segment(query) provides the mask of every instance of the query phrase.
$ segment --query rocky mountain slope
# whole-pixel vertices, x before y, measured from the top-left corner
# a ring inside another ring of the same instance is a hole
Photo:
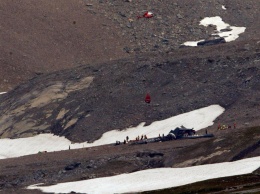
[[[46,75],[38,76],[5,95],[1,96],[1,111],[5,113],[1,117],[0,136],[14,138],[30,136],[35,134],[52,132],[58,135],[64,136],[76,142],[85,141],[92,141],[99,138],[104,132],[115,129],[124,129],[132,125],[136,126],[142,122],[150,123],[157,120],[165,119],[178,114],[213,104],[218,104],[227,109],[217,123],[232,124],[236,122],[239,127],[259,125],[259,89],[260,78],[259,74],[260,46],[258,40],[244,42],[234,43],[193,49],[189,48],[183,48],[163,56],[142,56],[93,66],[84,65],[72,70],[66,70]],[[144,97],[147,92],[151,94],[152,100],[151,104],[145,104]]]
[[[260,1],[256,0],[236,0],[228,1],[222,0],[194,1],[190,0],[162,1],[154,0],[148,1],[123,0],[113,1],[76,0],[50,1],[35,1],[26,0],[18,4],[14,1],[0,1],[1,28],[0,53],[0,91],[11,90],[7,93],[0,95],[0,138],[16,138],[32,136],[42,133],[52,133],[66,137],[74,142],[93,141],[101,137],[104,132],[115,129],[121,130],[145,122],[148,126],[152,121],[160,120],[209,105],[218,104],[225,108],[225,111],[208,130],[216,136],[212,139],[184,140],[138,146],[123,145],[119,147],[110,145],[93,148],[42,154],[11,159],[0,160],[0,192],[7,193],[21,193],[38,192],[21,190],[25,186],[41,182],[49,184],[87,179],[124,173],[155,167],[180,167],[227,161],[232,161],[260,155],[259,148],[260,55],[259,16]],[[221,16],[224,21],[234,26],[246,27],[246,31],[240,35],[235,41],[211,46],[193,47],[182,47],[183,42],[211,38],[216,26],[199,26],[200,20],[209,16]],[[217,124],[233,125],[237,124],[237,130],[217,131]],[[154,17],[150,19],[135,19],[148,10],[154,12]],[[144,103],[145,94],[150,93],[152,100],[150,104]],[[250,180],[257,181],[254,174]],[[72,166],[73,170],[66,170],[68,166]]]
[[[38,74],[51,72],[84,64],[90,63],[90,64],[123,58],[137,54],[150,52],[159,53],[163,53],[177,48],[186,41],[205,39],[210,37],[214,27],[210,26],[207,28],[199,25],[200,20],[205,17],[214,16],[221,16],[225,22],[235,26],[243,26],[247,28],[246,33],[240,34],[240,40],[248,40],[260,37],[257,22],[260,18],[258,13],[259,1],[255,0],[249,0],[245,2],[241,0],[227,1],[223,0],[195,1],[189,0],[163,1],[152,0],[148,2],[144,1],[126,1],[122,0],[114,1],[77,0],[73,1],[67,0],[60,0],[53,2],[40,0],[36,2],[29,0],[21,2],[3,0],[0,2],[1,30],[0,58],[1,70],[0,90],[3,91],[11,90],[22,82]],[[142,15],[146,10],[154,12],[155,16],[152,20],[137,20],[137,16]]]
[[[1,19],[0,24],[0,63],[1,67],[0,76],[0,91],[8,91],[22,82],[39,74],[46,73],[77,66],[81,64],[90,63],[103,62],[127,56],[123,49],[123,45],[129,39],[118,34],[119,27],[107,18],[103,17],[96,17],[94,13],[89,12],[84,1],[59,0],[54,2],[42,0],[38,1],[28,0],[19,2],[15,1],[4,0],[0,2],[0,15]]]

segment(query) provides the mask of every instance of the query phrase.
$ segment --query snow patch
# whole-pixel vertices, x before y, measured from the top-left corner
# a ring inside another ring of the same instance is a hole
[[[0,159],[10,158],[22,156],[26,155],[35,154],[41,152],[46,152],[44,151],[50,152],[64,150],[68,150],[71,143],[69,140],[64,137],[55,136],[52,134],[41,134],[33,137],[14,139],[10,139],[8,138],[4,139],[0,139]],[[74,148],[78,148],[84,146],[81,144],[73,144]]]
[[[72,149],[76,149],[84,147],[89,147],[102,145],[107,144],[115,143],[117,140],[122,141],[128,136],[130,140],[132,140],[141,135],[147,135],[149,139],[151,137],[156,137],[160,134],[168,134],[170,130],[182,125],[188,128],[194,128],[194,130],[199,130],[207,127],[213,125],[213,121],[220,115],[224,112],[224,108],[218,105],[213,105],[199,109],[163,120],[154,122],[148,126],[143,126],[146,124],[142,122],[139,126],[126,129],[121,131],[117,130],[114,130],[104,133],[101,138],[92,143],[85,142],[72,144],[69,140],[64,137],[55,136],[52,134],[42,134],[32,137],[16,139],[0,139],[0,159],[16,157],[33,154],[37,154],[39,152],[49,152],[65,150]]]
[[[197,43],[205,40],[200,40],[198,41],[188,41],[183,44],[183,45],[188,46],[192,46],[193,47],[197,46]]]
[[[110,131],[103,134],[103,136],[92,144],[96,146],[106,144],[113,143],[118,140],[122,141],[128,136],[130,140],[134,140],[138,135],[147,135],[148,138],[152,137],[156,137],[160,134],[165,134],[166,136],[169,132],[171,130],[182,125],[188,128],[194,128],[196,131],[207,127],[213,125],[213,121],[220,115],[224,112],[224,108],[218,105],[212,105],[207,107],[196,110],[186,113],[169,118],[161,121],[156,121],[152,123],[152,124],[148,126],[144,126],[145,123],[141,123],[139,126],[127,129],[122,131],[116,130]]]
[[[133,193],[145,191],[156,190],[174,187],[216,178],[232,176],[252,173],[252,172],[260,167],[260,157],[254,157],[233,162],[229,162],[196,166],[189,167],[185,168],[161,168],[145,170],[132,173],[128,174],[123,174],[115,176],[99,178],[75,182],[61,183],[56,185],[48,186],[31,185],[26,189],[39,189],[44,192],[66,193],[75,192],[96,194]]]
[[[226,10],[226,8],[223,4],[222,6],[222,9],[225,10]]]
[[[239,34],[244,33],[246,28],[244,27],[239,27],[231,26],[227,23],[223,22],[221,17],[217,16],[213,17],[207,17],[203,19],[200,21],[200,25],[202,25],[206,27],[210,25],[215,25],[217,28],[217,32],[211,35],[216,36],[216,35],[224,38],[226,42],[228,42],[236,40],[239,36]],[[197,46],[197,43],[205,40],[201,40],[199,41],[188,41],[184,43],[183,44],[183,45],[188,46]]]
[[[244,27],[239,27],[231,26],[221,20],[223,19],[218,16],[215,17],[208,17],[201,20],[200,25],[203,25],[207,27],[209,25],[216,25],[217,27],[217,33],[211,35],[217,35],[221,37],[225,38],[226,42],[229,42],[234,40],[238,38],[239,37],[238,35],[244,32],[246,28]],[[227,29],[231,31],[225,31],[221,32],[221,30],[224,30]]]

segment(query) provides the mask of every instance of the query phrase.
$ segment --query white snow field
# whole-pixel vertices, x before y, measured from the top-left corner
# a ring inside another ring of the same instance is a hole
[[[55,185],[49,186],[32,185],[26,188],[28,189],[39,189],[44,192],[66,193],[70,193],[72,191],[81,193],[100,194],[128,193],[132,193],[144,191],[155,190],[174,187],[215,178],[239,175],[251,173],[255,170],[260,167],[260,157],[254,157],[233,162],[229,162],[196,166],[183,168],[161,168],[145,170],[132,173],[128,174],[123,174],[115,176],[109,177],[99,178],[75,182],[62,183]]]
[[[7,93],[8,92],[0,92],[0,95]]]
[[[211,35],[217,35],[224,38],[226,42],[228,42],[236,40],[239,36],[239,34],[244,33],[246,28],[244,27],[239,27],[231,26],[228,24],[222,21],[222,18],[218,16],[214,16],[216,17],[207,17],[203,19],[200,21],[200,25],[202,25],[206,27],[210,25],[216,25],[217,29],[217,32]],[[198,41],[188,41],[184,43],[183,44],[183,45],[188,46],[197,46],[197,43],[205,40],[200,40]],[[222,31],[220,30],[224,30],[227,29],[231,31]]]
[[[55,136],[52,134],[41,134],[33,137],[14,139],[10,139],[8,138],[4,139],[0,139],[0,159],[3,159],[17,157],[27,155],[34,154],[45,151],[49,152],[65,150],[68,150],[71,143],[69,140],[64,137]],[[75,147],[79,148],[79,147],[83,148],[81,144],[75,144]]]
[[[76,149],[84,147],[89,147],[96,146],[113,143],[117,141],[122,141],[128,136],[130,140],[134,139],[138,136],[145,135],[149,138],[152,137],[156,137],[160,134],[168,134],[170,130],[182,125],[188,128],[194,128],[194,130],[199,130],[207,127],[213,125],[213,121],[220,115],[224,112],[224,108],[218,105],[213,105],[199,109],[163,120],[154,122],[148,126],[144,126],[145,123],[141,123],[139,126],[125,129],[121,131],[117,130],[114,130],[104,133],[101,138],[92,143],[85,142],[72,144],[69,140],[64,137],[55,136],[52,134],[42,134],[32,137],[16,139],[0,139],[0,159],[16,157],[27,155],[34,154],[45,151],[49,152],[65,150],[72,149]]]

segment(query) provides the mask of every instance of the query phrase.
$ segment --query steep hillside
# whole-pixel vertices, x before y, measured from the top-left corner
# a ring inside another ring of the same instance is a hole
[[[183,48],[162,56],[141,56],[134,58],[111,62],[108,64],[92,66],[84,65],[72,70],[67,70],[37,77],[18,87],[7,94],[1,96],[1,104],[0,109],[2,113],[0,129],[2,138],[7,137],[15,138],[29,136],[40,133],[52,132],[58,135],[65,136],[71,140],[78,142],[83,141],[92,141],[99,138],[104,132],[114,129],[124,129],[131,125],[135,126],[143,122],[150,123],[156,120],[161,120],[185,112],[213,104],[218,104],[225,108],[226,112],[216,121],[225,124],[232,124],[236,122],[238,127],[259,125],[259,84],[260,80],[259,71],[260,47],[259,40],[233,43],[216,46],[193,49],[189,48]],[[146,104],[143,99],[148,91],[152,98],[151,104]]]
[[[211,38],[214,31],[215,27],[211,25],[206,28],[200,24],[199,26],[201,20],[206,17],[220,16],[224,21],[232,26],[242,27],[246,27],[246,33],[241,34],[239,40],[248,40],[260,37],[259,36],[259,25],[256,21],[260,20],[259,10],[260,2],[256,0],[250,0],[246,1],[240,0],[207,0],[209,1],[201,0],[194,1],[192,0],[175,0],[174,2],[169,0],[150,0],[149,2],[140,0],[105,1],[105,0],[98,1],[94,0],[89,0],[88,3],[93,5],[89,9],[95,11],[100,10],[96,13],[101,16],[104,15],[119,24],[121,29],[119,33],[130,38],[132,42],[127,45],[129,53],[148,53],[146,52],[162,53],[177,48],[186,41],[191,41]],[[137,20],[137,16],[142,16],[145,11],[150,11],[154,14],[153,18],[147,20],[143,18]]]
[[[65,0],[49,1],[41,0],[37,1],[29,0],[19,2],[11,0],[2,0],[0,3],[0,15],[1,19],[0,24],[0,65],[1,69],[0,74],[0,91],[6,91],[11,89],[26,80],[33,77],[37,74],[46,73],[77,66],[86,63],[91,63],[102,62],[120,58],[126,56],[123,46],[128,39],[118,34],[119,28],[114,22],[104,17],[98,16],[94,13],[89,11],[84,1],[78,0]]]
[[[260,52],[259,15],[260,0],[195,0],[162,0],[151,0],[147,1],[137,0],[74,0],[38,1],[26,0],[18,3],[12,0],[1,0],[0,5],[0,92],[9,91],[0,95],[0,139],[29,137],[44,133],[52,133],[59,136],[64,136],[73,142],[92,142],[100,138],[105,132],[116,129],[121,130],[138,125],[143,122],[147,125],[183,113],[214,104],[222,106],[226,111],[214,121],[214,125],[207,128],[208,133],[214,133],[214,138],[188,139],[139,145],[106,145],[90,148],[39,154],[0,160],[0,193],[42,193],[23,189],[27,186],[38,183],[52,184],[82,180],[133,172],[150,168],[173,167],[183,167],[239,160],[250,157],[260,156],[259,140],[260,134]],[[259,189],[259,169],[252,174],[241,176],[196,183],[188,187],[181,187],[157,192],[201,193],[238,191],[245,188]],[[220,30],[214,25],[202,26],[199,22],[206,17],[219,16],[232,27],[243,27],[244,31],[237,36],[234,41],[209,46],[187,47],[182,44],[187,41],[212,40],[217,33],[226,32],[228,37],[232,33],[229,26]],[[217,130],[218,125],[236,125],[236,129]],[[154,12],[154,17],[136,19],[141,16],[147,11]],[[145,97],[148,92],[151,96],[151,103],[145,103]],[[215,184],[219,181],[227,183],[221,186]],[[198,132],[205,133],[205,128]]]
[[[260,18],[258,12],[260,4],[259,0],[236,0],[232,1],[220,0],[197,1],[189,0],[177,0],[173,2],[169,0],[160,1],[156,0],[144,1],[136,0],[130,1],[120,0],[116,1],[76,0],[64,0],[50,1],[40,0],[36,2],[31,0],[22,1],[18,3],[12,0],[1,0],[0,5],[1,28],[0,35],[0,64],[1,68],[0,75],[0,91],[9,91],[24,81],[33,77],[38,74],[51,72],[84,64],[93,64],[149,52],[158,53],[168,52],[180,47],[184,42],[211,38],[215,28],[214,26],[205,27],[200,24],[201,19],[206,17],[219,16],[227,23],[233,26],[242,27],[246,27],[246,32],[239,35],[239,40],[247,40],[254,39],[259,37],[259,26],[257,22]],[[137,16],[143,15],[144,11],[152,11],[155,16],[151,19],[141,19],[137,20]]]

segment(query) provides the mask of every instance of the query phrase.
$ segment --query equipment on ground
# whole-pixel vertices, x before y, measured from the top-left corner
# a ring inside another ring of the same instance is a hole
[[[181,139],[188,139],[205,138],[214,137],[214,135],[212,134],[197,135],[195,130],[192,129],[194,128],[186,128],[183,126],[179,127],[178,127],[173,130],[171,130],[165,137],[164,135],[162,136],[151,138],[141,140],[137,141],[131,141],[131,145],[141,144],[145,144],[155,142],[161,142],[174,140]]]
[[[195,135],[196,131],[195,133],[195,130],[186,128],[182,126],[180,127],[178,127],[173,130],[172,129],[166,137],[170,138],[171,139],[178,139],[184,137],[192,136]]]

